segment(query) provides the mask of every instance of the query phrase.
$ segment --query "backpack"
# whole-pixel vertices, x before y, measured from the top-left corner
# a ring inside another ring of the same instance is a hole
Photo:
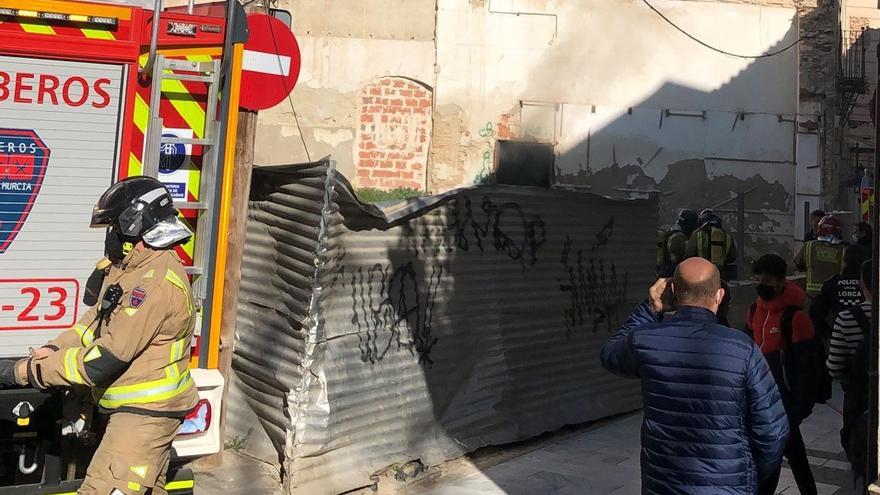
[[[783,357],[787,375],[793,380],[802,379],[806,381],[809,396],[801,399],[802,404],[807,414],[803,416],[803,420],[811,413],[813,404],[823,404],[831,398],[833,381],[825,365],[825,352],[820,340],[816,337],[808,341],[800,343],[799,352],[795,355],[786,356],[787,352],[793,348],[792,336],[794,315],[802,309],[795,306],[790,306],[785,309],[782,317],[780,330],[784,340]],[[803,368],[804,372],[799,372],[799,367]],[[812,402],[807,403],[811,398]]]
[[[799,353],[790,352],[793,347],[792,337],[794,316],[803,309],[797,306],[787,306],[783,312],[780,331],[783,338],[783,348],[781,355],[786,386],[792,392],[794,404],[802,413],[800,419],[804,419],[810,415],[814,404],[823,404],[832,397],[832,380],[825,366],[825,356],[824,349],[820,341],[815,337],[809,341],[799,343]],[[749,311],[749,323],[754,315],[757,308],[757,303],[753,303]],[[798,392],[807,396],[793,397]],[[801,380],[805,383],[797,383]]]

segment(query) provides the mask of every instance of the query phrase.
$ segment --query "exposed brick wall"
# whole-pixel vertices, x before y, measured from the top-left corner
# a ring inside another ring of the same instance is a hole
[[[422,190],[426,188],[426,169],[431,130],[433,94],[426,87],[405,78],[385,77],[363,87],[359,95],[359,115],[360,129],[355,143],[356,185],[360,187],[370,187],[385,190],[390,190],[403,187]]]

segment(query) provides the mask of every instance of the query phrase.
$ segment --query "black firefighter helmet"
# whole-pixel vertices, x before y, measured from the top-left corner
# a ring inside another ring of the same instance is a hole
[[[154,178],[143,176],[132,176],[113,184],[100,198],[94,208],[91,219],[91,228],[106,228],[111,227],[122,240],[134,244],[142,240],[147,245],[154,248],[166,248],[182,242],[192,236],[192,232],[178,219],[178,212],[168,191],[162,183]]]

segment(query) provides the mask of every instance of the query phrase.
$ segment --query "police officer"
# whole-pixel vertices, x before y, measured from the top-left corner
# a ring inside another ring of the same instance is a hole
[[[844,265],[841,273],[830,278],[824,282],[819,294],[813,301],[809,309],[810,315],[813,320],[816,333],[826,342],[832,335],[831,321],[838,316],[840,312],[864,301],[864,297],[861,287],[861,266],[865,259],[864,251],[861,246],[854,244],[846,247],[844,251]]]
[[[698,217],[696,212],[690,209],[681,209],[675,224],[667,231],[658,231],[657,257],[658,277],[672,277],[678,264],[685,259],[687,242],[698,225]]]
[[[0,381],[46,389],[50,387],[88,387],[101,412],[109,416],[105,434],[88,468],[85,479],[78,493],[86,495],[165,493],[165,478],[170,459],[171,444],[184,418],[197,405],[198,395],[188,368],[190,342],[193,336],[195,312],[190,286],[182,264],[172,248],[193,235],[179,220],[171,197],[163,185],[153,178],[136,176],[117,182],[104,193],[93,210],[91,227],[108,228],[107,256],[116,262],[106,277],[100,301],[86,313],[79,323],[11,367],[7,362],[0,366]]]
[[[692,236],[687,244],[686,257],[700,257],[708,260],[717,266],[724,280],[729,280],[736,277],[736,248],[733,238],[723,228],[721,220],[711,209],[705,209],[699,214],[699,228]]]
[[[805,243],[795,257],[794,262],[798,269],[806,271],[806,289],[809,296],[814,297],[818,296],[824,283],[830,278],[841,273],[843,265],[843,256],[844,246],[841,242],[842,238],[842,231],[839,219],[827,214],[818,224],[816,233],[817,238]]]

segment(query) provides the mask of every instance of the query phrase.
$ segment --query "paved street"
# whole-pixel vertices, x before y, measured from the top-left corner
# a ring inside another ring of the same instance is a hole
[[[579,495],[590,494],[638,495],[640,491],[639,476],[639,433],[641,414],[635,413],[594,428],[552,434],[513,448],[522,452],[492,465],[478,453],[472,458],[455,461],[446,468],[446,474],[432,482],[416,484],[405,489],[406,494],[446,495],[529,494]],[[813,414],[803,426],[802,430],[818,484],[820,495],[846,495],[853,493],[848,470],[839,441],[840,416],[828,406],[817,406]],[[798,494],[791,472],[786,468],[782,474],[778,493],[789,495]],[[838,392],[833,402],[840,405],[842,398]]]

